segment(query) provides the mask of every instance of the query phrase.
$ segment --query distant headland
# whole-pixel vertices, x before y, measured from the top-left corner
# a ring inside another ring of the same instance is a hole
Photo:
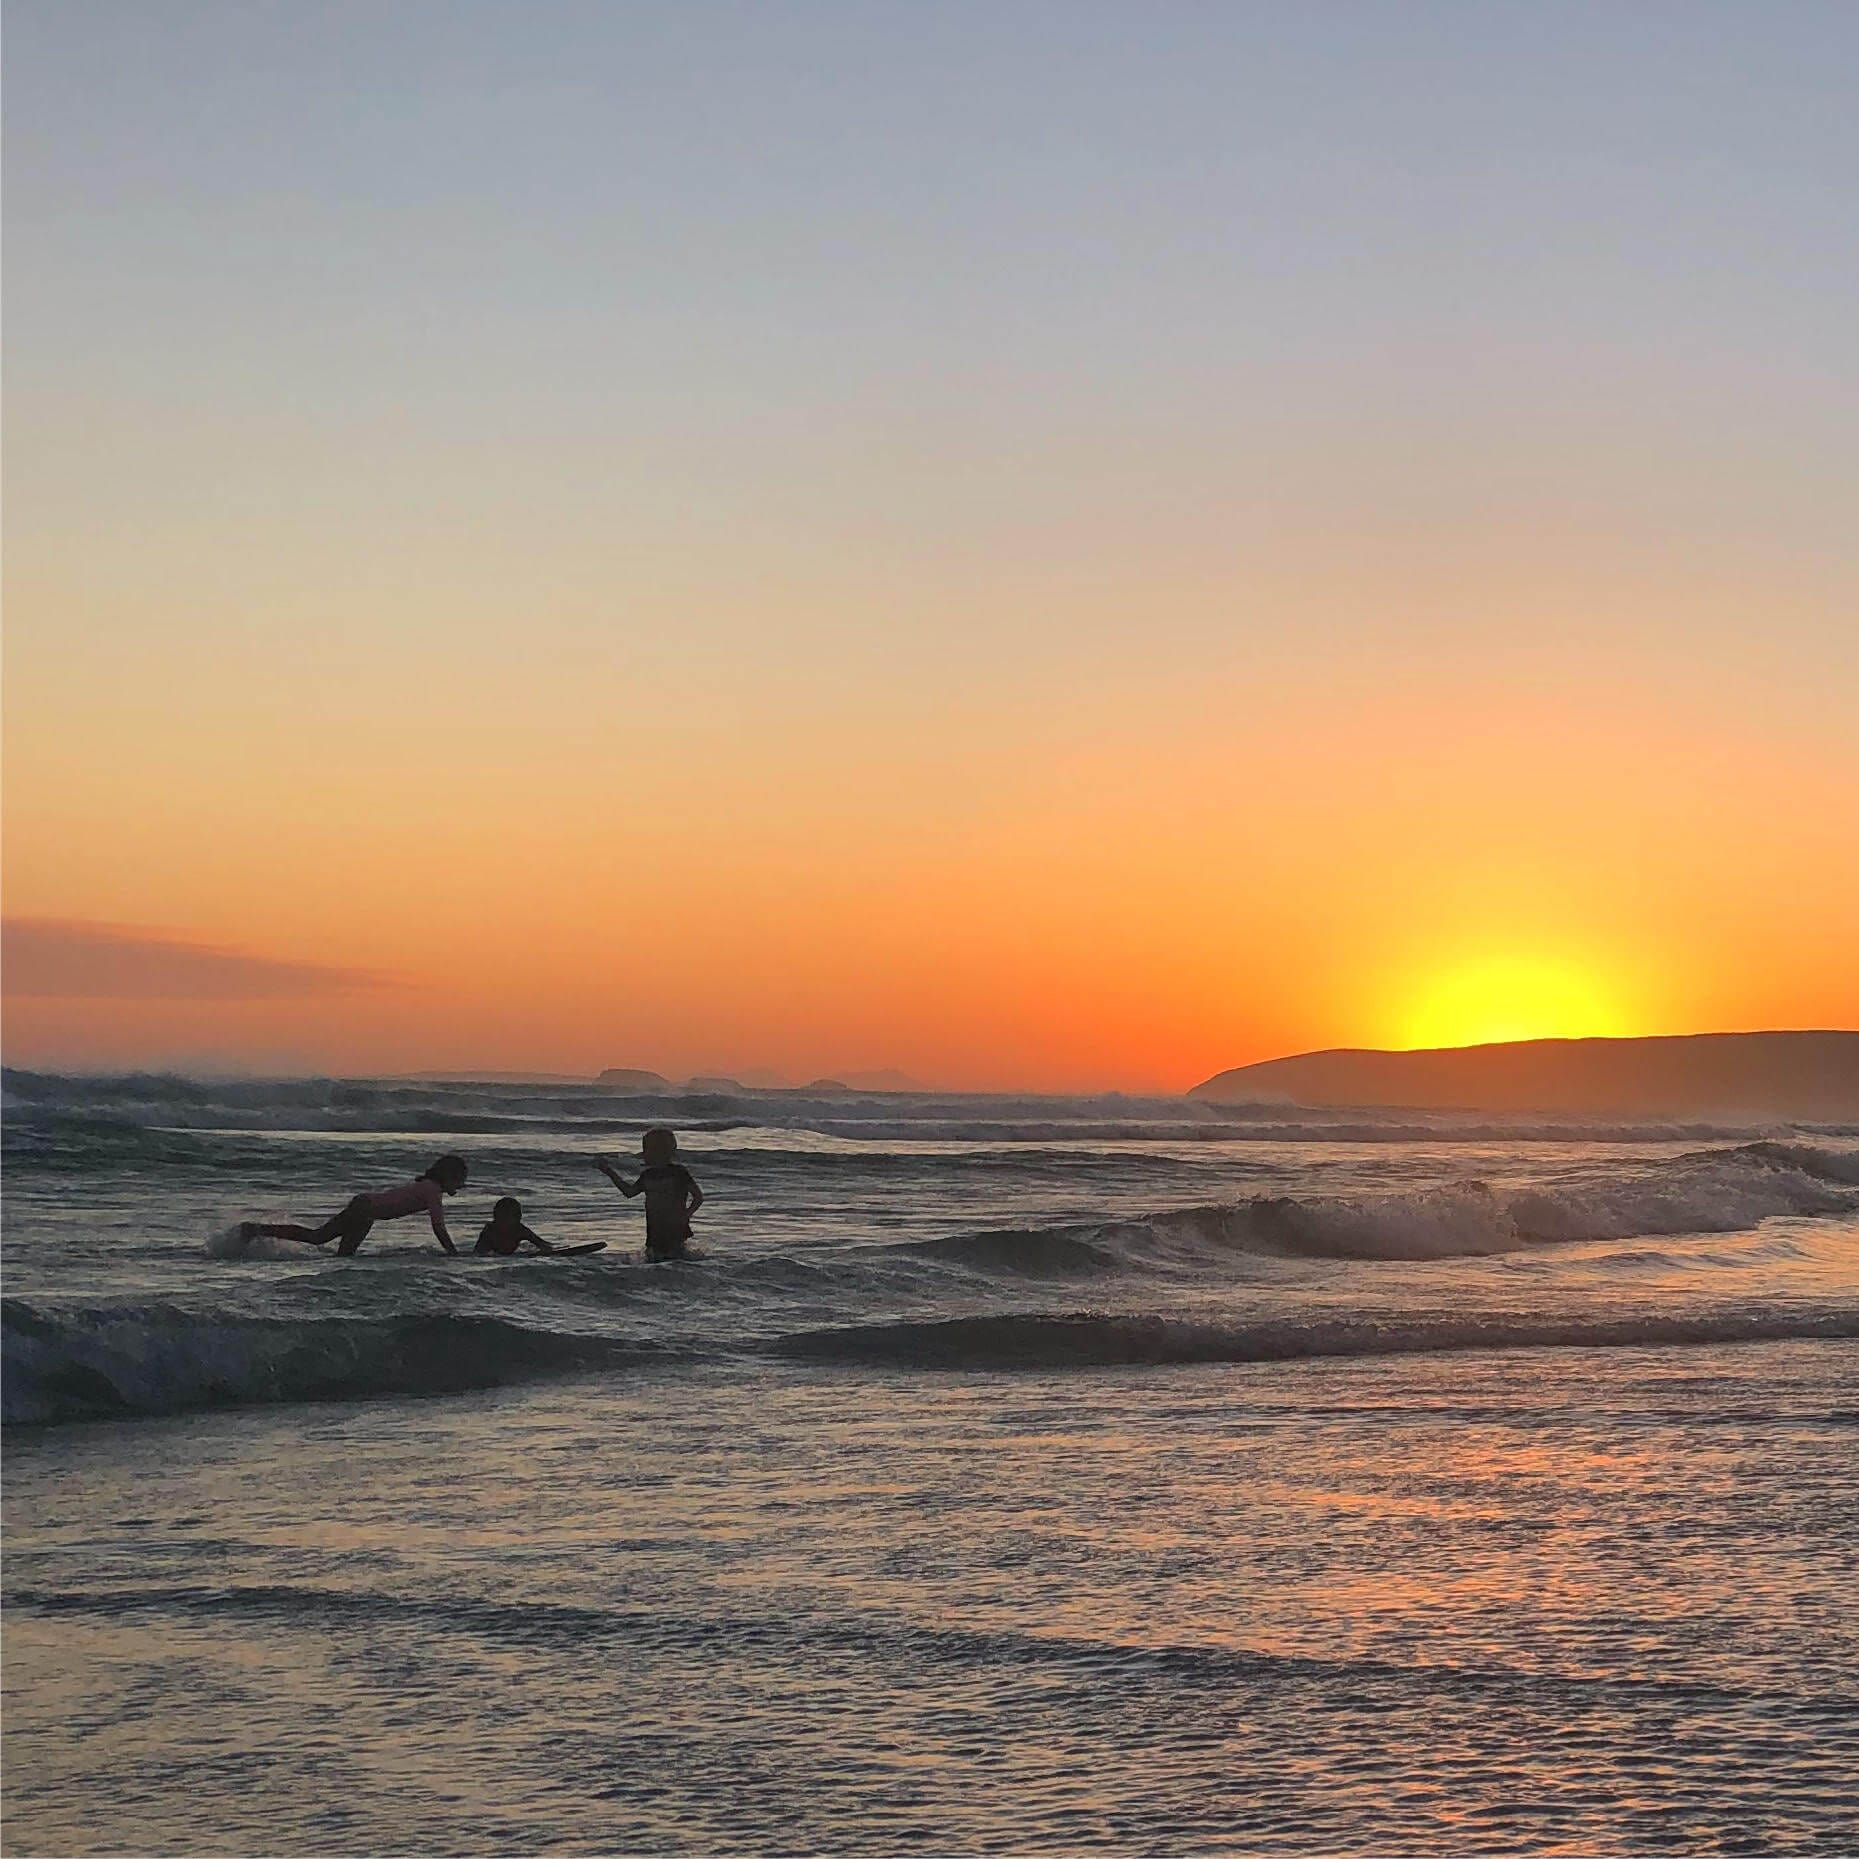
[[[1401,1051],[1349,1049],[1318,1051],[1222,1071],[1191,1090],[1189,1096],[1215,1103],[1284,1102],[1309,1107],[1524,1110],[1599,1115],[1754,1116],[1817,1121],[1859,1119],[1859,1032],[1830,1030],[1721,1033],[1639,1038],[1548,1039],[1460,1048]]]

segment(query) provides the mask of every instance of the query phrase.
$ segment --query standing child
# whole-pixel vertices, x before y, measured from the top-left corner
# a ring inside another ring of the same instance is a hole
[[[236,1230],[243,1244],[257,1237],[268,1237],[321,1246],[337,1238],[339,1255],[354,1255],[376,1222],[425,1212],[442,1249],[449,1254],[457,1253],[443,1218],[442,1198],[457,1193],[467,1181],[467,1164],[457,1156],[444,1156],[411,1182],[353,1197],[345,1207],[317,1228],[281,1223],[244,1223]]]
[[[647,1229],[645,1255],[648,1262],[696,1257],[690,1248],[691,1218],[705,1199],[690,1171],[676,1161],[677,1146],[674,1132],[661,1128],[646,1131],[642,1139],[643,1168],[630,1184],[613,1164],[601,1158],[596,1165],[629,1199],[644,1192]]]

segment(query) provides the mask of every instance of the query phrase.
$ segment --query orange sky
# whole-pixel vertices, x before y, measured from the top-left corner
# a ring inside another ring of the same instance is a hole
[[[360,971],[370,982],[256,999],[13,998],[5,1031],[13,1061],[203,1058],[351,1070],[488,1065],[577,1071],[628,1062],[672,1073],[769,1065],[795,1077],[885,1064],[951,1084],[1185,1085],[1226,1064],[1316,1045],[1481,1037],[1481,1025],[1415,1027],[1430,998],[1489,965],[1573,971],[1593,1007],[1532,991],[1511,1034],[1858,1023],[1859,867],[1829,852],[1859,809],[1859,784],[1846,741],[1799,712],[1791,734],[1755,705],[1610,679],[1606,690],[1559,688],[1593,669],[1531,654],[1467,677],[1432,657],[1403,675],[1247,666],[1211,643],[1198,674],[1140,665],[1021,708],[996,691],[866,706],[835,694],[811,713],[654,720],[611,654],[579,694],[553,684],[554,727],[444,678],[419,712],[331,703],[304,724],[238,716],[235,691],[138,708],[126,677],[110,717],[56,732],[25,716],[9,730],[8,915],[126,925],[271,958]],[[10,699],[46,673],[14,671]]]
[[[121,12],[25,8],[11,29],[4,848],[8,1062],[382,1069],[901,1070],[944,1085],[1182,1088],[1225,1066],[1315,1046],[1859,1023],[1859,636],[1853,323],[1825,313],[1843,112],[1690,110],[1764,56],[1810,87],[1832,64],[1811,46],[1639,46],[1630,30],[1564,69],[1508,44],[1496,18],[1431,50],[1479,78],[1424,101],[1363,80],[1337,21],[1266,22],[1354,130],[1319,146],[1227,22],[1182,18],[1047,85],[1044,51],[978,14],[960,136],[924,106],[948,72],[899,45],[809,47],[859,64],[851,90],[747,90],[710,141],[659,101],[650,68],[709,42],[669,10],[646,50],[596,12],[582,42],[522,54],[599,74],[587,110],[511,78],[487,17],[434,63],[396,22],[365,64],[252,16],[238,48]],[[634,194],[595,183],[663,156]]]

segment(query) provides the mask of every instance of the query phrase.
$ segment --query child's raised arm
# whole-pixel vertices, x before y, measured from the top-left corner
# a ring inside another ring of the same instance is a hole
[[[596,1167],[628,1198],[636,1196],[640,1191],[642,1184],[638,1179],[629,1184],[613,1164],[604,1158],[597,1158]]]

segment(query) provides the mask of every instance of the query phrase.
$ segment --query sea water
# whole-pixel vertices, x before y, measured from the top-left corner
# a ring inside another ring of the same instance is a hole
[[[17,1853],[987,1852],[1646,1853],[1859,1851],[1859,1130],[1595,1125],[1139,1101],[767,1094],[644,1102],[583,1087],[81,1080],[8,1073],[5,1136],[5,1842]],[[238,1217],[317,1219],[451,1150],[472,1165],[452,1223],[465,1242],[504,1192],[547,1239],[611,1243],[591,1259],[445,1260],[421,1221],[378,1225],[359,1257],[212,1258],[207,1238]],[[639,1215],[592,1168],[668,1120],[705,1192],[701,1264],[641,1265]]]

